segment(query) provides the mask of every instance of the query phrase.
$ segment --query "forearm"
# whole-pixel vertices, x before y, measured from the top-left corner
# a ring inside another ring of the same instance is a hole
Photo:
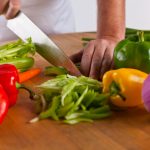
[[[97,0],[98,6],[98,18],[97,31],[97,38],[113,37],[111,38],[113,39],[120,40],[124,38],[125,30],[125,0]]]

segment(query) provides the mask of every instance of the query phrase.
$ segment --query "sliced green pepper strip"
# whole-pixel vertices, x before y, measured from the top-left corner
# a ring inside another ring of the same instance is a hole
[[[45,75],[54,76],[61,75],[69,73],[68,72],[65,68],[60,66],[61,67],[57,66],[58,67],[54,66],[47,66],[45,69],[44,73]]]
[[[55,120],[59,120],[58,116],[57,115],[56,111],[58,108],[60,104],[60,97],[58,96],[53,98],[51,106],[49,107],[50,108],[40,114],[39,117],[39,119],[43,119],[51,117]]]

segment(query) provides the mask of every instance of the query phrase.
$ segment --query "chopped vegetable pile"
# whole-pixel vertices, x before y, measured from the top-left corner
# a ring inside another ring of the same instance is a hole
[[[83,76],[77,77],[69,75],[67,70],[63,67],[49,66],[45,68],[44,74],[51,76],[56,77],[45,82],[38,86],[41,92],[39,95],[33,92],[32,90],[21,84],[19,84],[33,77],[41,72],[41,69],[37,68],[33,68],[29,70],[34,64],[34,60],[31,55],[35,54],[36,49],[30,37],[25,43],[21,40],[13,42],[0,46],[0,56],[1,76],[5,78],[5,80],[1,79],[0,87],[1,95],[2,99],[0,99],[0,123],[2,122],[5,115],[7,114],[8,108],[16,103],[18,93],[18,89],[22,88],[27,90],[30,95],[30,99],[34,100],[38,117],[34,118],[30,121],[31,123],[35,122],[39,120],[50,118],[56,120],[56,121],[60,120],[66,123],[71,124],[75,124],[84,121],[91,122],[95,119],[100,119],[108,117],[112,114],[112,110],[118,109],[121,110],[125,108],[129,108],[141,105],[144,101],[145,108],[150,112],[149,99],[150,101],[149,92],[149,80],[150,78],[147,73],[141,71],[149,72],[150,68],[148,64],[147,66],[142,62],[150,63],[147,57],[149,53],[150,43],[150,31],[145,31],[146,35],[143,36],[143,32],[138,32],[142,34],[139,37],[140,41],[137,41],[137,30],[130,29],[126,29],[126,36],[127,40],[122,41],[121,46],[124,46],[124,49],[120,49],[120,45],[115,51],[118,50],[116,54],[120,54],[120,50],[122,50],[128,54],[134,46],[134,52],[136,49],[136,54],[140,54],[141,47],[143,47],[146,55],[139,55],[140,60],[145,60],[140,62],[138,58],[133,64],[133,57],[131,60],[131,66],[129,63],[130,58],[125,64],[127,63],[127,66],[121,66],[121,69],[117,69],[108,71],[103,75],[102,82],[93,79],[88,77]],[[86,43],[94,39],[88,38],[81,38]],[[119,55],[116,55],[119,61],[121,61]],[[137,68],[143,70],[132,69],[130,68]],[[80,64],[78,64],[77,68],[80,68]],[[126,41],[128,45],[124,45]],[[142,41],[145,39],[147,41]],[[115,59],[115,52],[114,57],[115,61]]]
[[[10,42],[1,46],[0,47],[0,64],[11,64],[15,65],[17,69],[21,72],[28,70],[29,68],[33,66],[34,62],[34,59],[28,55],[31,54],[33,55],[35,52],[36,51],[35,46],[32,42],[31,38],[28,38],[26,42],[25,42],[20,39],[17,41]]]
[[[39,86],[42,91],[42,101],[44,101],[44,111],[41,106],[41,102],[38,101],[36,104],[36,108],[38,109],[39,114],[38,118],[34,118],[34,119],[30,121],[32,122],[36,121],[40,119],[51,118],[55,120],[59,120],[60,119],[69,124],[74,124],[83,121],[87,121],[91,122],[94,119],[98,119],[107,117],[111,115],[111,111],[109,105],[107,104],[109,96],[109,94],[102,94],[102,86],[101,82],[98,81],[84,76],[77,77],[73,76],[66,74],[68,75],[60,75],[53,79],[49,80],[45,82]]]

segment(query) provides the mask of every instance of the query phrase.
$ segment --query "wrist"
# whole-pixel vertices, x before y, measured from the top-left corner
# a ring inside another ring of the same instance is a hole
[[[114,35],[116,36],[112,35],[97,35],[97,39],[101,39],[110,40],[116,42],[118,42],[124,39],[125,38],[125,34],[123,34],[118,36]]]
[[[97,38],[100,39],[109,39],[114,41],[118,41],[116,42],[123,40],[125,37],[125,27],[124,26],[120,27],[116,26],[112,28],[109,27],[105,28],[107,27],[103,28],[105,27],[98,28],[97,34]]]

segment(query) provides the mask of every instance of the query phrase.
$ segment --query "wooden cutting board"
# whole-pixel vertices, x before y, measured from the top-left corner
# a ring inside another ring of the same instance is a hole
[[[32,118],[36,116],[34,112],[33,102],[28,98],[29,94],[22,90],[21,89],[19,94],[17,104],[10,109],[2,125],[0,125],[0,150],[150,150],[150,114],[147,113],[141,105],[141,107],[128,110],[114,113],[111,117],[102,120],[98,120],[92,123],[81,123],[74,125],[68,125],[61,122],[57,122],[52,120],[44,120],[36,123],[30,124],[28,123]],[[95,37],[95,33],[79,33],[75,34],[67,34],[51,36],[52,39],[69,55],[70,55],[82,49],[81,37]],[[40,75],[25,83],[26,85],[37,91],[35,86],[50,78],[44,76],[43,71]],[[36,62],[35,67],[39,67],[43,69],[50,64],[42,58],[37,54],[35,57]]]

